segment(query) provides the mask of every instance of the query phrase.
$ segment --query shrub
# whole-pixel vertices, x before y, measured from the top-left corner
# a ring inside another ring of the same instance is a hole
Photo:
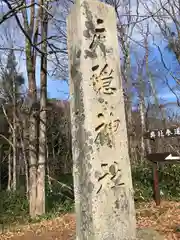
[[[177,165],[171,164],[165,164],[163,165],[159,165],[158,167],[159,179],[159,185],[160,189],[161,197],[168,200],[174,199],[175,200],[180,200],[180,165],[176,164]],[[147,162],[145,162],[138,165],[133,165],[132,168],[132,174],[133,184],[135,192],[135,199],[138,200],[144,200],[146,201],[152,199],[153,195],[153,180],[152,167],[151,163]]]

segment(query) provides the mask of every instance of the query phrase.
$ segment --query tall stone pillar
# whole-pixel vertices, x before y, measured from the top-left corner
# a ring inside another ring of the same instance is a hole
[[[135,239],[136,225],[130,162],[128,152],[127,132],[120,68],[120,60],[116,24],[116,15],[113,7],[95,0],[87,1],[82,1],[78,0],[72,9],[67,22],[70,81],[72,135],[73,167],[75,199],[75,204],[77,220],[77,240],[131,240]]]

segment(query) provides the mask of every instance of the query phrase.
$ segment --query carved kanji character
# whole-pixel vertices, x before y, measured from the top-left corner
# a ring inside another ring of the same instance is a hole
[[[93,84],[93,89],[94,89],[96,93],[113,94],[116,90],[116,88],[111,86],[111,83],[113,79],[112,72],[113,74],[113,70],[111,68],[108,72],[108,65],[107,62],[101,70],[99,74],[95,73],[92,75],[91,80]],[[96,65],[92,67],[92,71],[94,71],[94,72],[99,69],[99,65]]]
[[[122,178],[121,171],[119,168],[118,163],[114,161],[114,163],[110,165],[110,164],[105,163],[101,164],[102,172],[102,177],[101,175],[98,179],[99,184],[100,182],[100,186],[98,190],[97,189],[97,193],[99,193],[105,184],[104,181],[105,178],[109,180],[108,183],[109,181],[111,185],[111,189],[124,185],[124,183],[122,182],[120,182],[121,176]],[[105,187],[107,186],[104,186],[104,188]]]

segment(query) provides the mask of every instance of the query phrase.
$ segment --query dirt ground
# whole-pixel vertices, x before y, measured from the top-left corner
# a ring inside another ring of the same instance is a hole
[[[155,207],[154,203],[142,204],[137,210],[137,224],[139,228],[152,228],[158,231],[165,236],[165,240],[176,240],[180,239],[180,202],[162,202],[160,207]],[[75,239],[75,214],[67,214],[58,217],[58,218],[51,220],[45,220],[39,223],[28,225],[21,227],[15,229],[17,230],[7,232],[0,235],[0,240],[8,240],[6,239],[15,240],[60,240],[71,240]]]

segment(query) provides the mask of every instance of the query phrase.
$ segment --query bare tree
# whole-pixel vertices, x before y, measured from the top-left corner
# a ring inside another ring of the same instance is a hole
[[[154,44],[157,48],[159,52],[161,59],[163,65],[167,73],[168,76],[174,80],[174,86],[173,88],[171,83],[170,85],[168,78],[165,78],[165,82],[170,91],[171,91],[172,95],[174,95],[177,100],[177,104],[179,105],[179,88],[180,82],[179,75],[180,53],[179,42],[180,44],[180,27],[179,18],[180,8],[180,4],[179,0],[166,1],[162,0],[151,0],[147,5],[147,1],[141,0],[145,10],[151,17],[154,22],[154,23],[157,28],[157,32],[161,34],[160,36],[164,41],[166,45],[166,49],[161,49],[160,45],[154,40]],[[176,61],[175,68],[173,67],[172,69],[172,63],[169,67],[169,64],[164,55],[164,50],[167,50],[172,53],[175,57]]]
[[[56,20],[52,14],[52,10],[56,1],[49,4],[42,0],[37,2],[32,0],[30,3],[18,3],[12,4],[7,1],[5,1],[11,13],[15,19],[19,28],[25,36],[25,48],[26,66],[28,81],[28,97],[29,119],[29,190],[30,214],[33,218],[36,214],[40,215],[45,213],[45,167],[47,154],[46,149],[46,118],[47,84],[47,75],[49,71],[47,63],[53,63],[56,67],[55,72],[58,71],[57,67],[59,63],[58,54],[66,54],[66,50],[64,53],[62,47],[59,47],[56,40],[63,35],[63,30],[56,24],[62,24],[62,20],[57,19]],[[37,70],[36,65],[38,60],[40,60],[41,72],[40,77],[41,81],[40,96],[40,108],[38,102],[36,76]],[[56,33],[48,31],[48,25],[50,24],[55,27]],[[28,20],[28,11],[30,15]],[[56,59],[56,65],[54,64]]]
[[[47,155],[47,151],[46,147],[47,145],[46,141],[47,133],[47,83],[47,47],[48,27],[48,13],[44,9],[44,8],[49,9],[48,8],[48,4],[44,4],[44,1],[42,0],[40,4],[44,6],[45,7],[41,9],[41,40],[42,44],[41,45],[41,49],[44,54],[41,55],[41,79],[40,100],[40,113],[39,134],[39,156],[38,160],[37,177],[37,199],[36,214],[40,215],[44,213],[45,213],[45,167]]]

